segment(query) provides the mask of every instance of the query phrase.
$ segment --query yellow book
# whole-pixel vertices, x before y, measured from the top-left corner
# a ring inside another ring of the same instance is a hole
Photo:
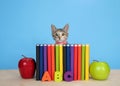
[[[60,54],[60,71],[63,76],[63,45],[59,45],[59,49],[60,53],[59,56]]]
[[[89,80],[89,64],[90,52],[90,47],[87,43],[86,45],[85,54],[85,80]]]

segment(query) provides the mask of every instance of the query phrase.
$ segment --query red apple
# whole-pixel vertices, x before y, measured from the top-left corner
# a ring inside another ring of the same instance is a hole
[[[19,71],[22,78],[27,79],[33,78],[35,73],[35,60],[32,58],[27,57],[23,55],[21,55],[25,58],[20,59],[18,65]]]

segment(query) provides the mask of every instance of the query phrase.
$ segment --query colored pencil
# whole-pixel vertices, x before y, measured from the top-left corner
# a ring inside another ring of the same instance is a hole
[[[70,47],[71,57],[71,69],[72,75],[74,70],[74,64],[73,66],[74,60],[74,48],[73,43]]]
[[[83,43],[82,48],[82,80],[85,80],[85,45]]]
[[[40,66],[40,45],[38,43],[36,46],[36,80],[40,80],[40,68],[39,70]]]
[[[60,55],[59,53],[60,59],[60,71],[63,76],[63,46],[61,45],[59,45],[59,51]]]
[[[70,46],[71,45],[67,44],[67,55],[66,59],[67,57],[66,61],[67,67],[66,68],[67,70],[65,71],[70,71],[71,69],[71,61],[70,50]]]
[[[40,72],[39,70],[40,74],[40,79],[41,81],[44,71],[44,60],[43,56],[44,52],[44,47],[41,43],[40,45]]]
[[[60,71],[60,65],[59,52],[59,45],[56,45],[56,71]]]
[[[45,44],[43,45],[44,49],[44,53],[43,51],[44,55],[43,53],[44,63],[44,72],[48,70],[47,67],[47,45]]]
[[[48,72],[51,78],[51,76],[52,68],[51,70],[52,66],[51,64],[52,64],[51,51],[51,45],[49,43],[47,47],[48,51]]]
[[[67,50],[66,47],[68,46],[64,45],[63,46],[63,73],[67,72],[66,71],[66,66],[67,68],[66,63],[66,57],[67,59],[66,50]]]
[[[78,44],[78,80],[81,80],[81,74],[82,68],[81,70],[82,60],[81,62],[82,56],[82,45],[80,44]]]
[[[51,46],[51,62],[52,66],[51,71],[51,79],[54,80],[55,67],[55,48],[53,43]]]
[[[77,59],[78,61],[77,56],[77,44],[75,44],[74,47],[74,80],[77,80],[77,67],[78,69],[77,64]]]
[[[90,52],[90,47],[87,43],[86,46],[85,52],[86,50],[85,57],[85,80],[89,80],[89,64]]]

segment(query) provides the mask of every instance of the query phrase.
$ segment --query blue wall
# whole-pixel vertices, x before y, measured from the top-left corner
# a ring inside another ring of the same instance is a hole
[[[70,25],[68,42],[71,43],[80,43],[84,44],[89,43],[91,47],[91,61],[95,59],[97,59],[101,61],[105,61],[109,63],[111,68],[114,69],[120,69],[120,38],[120,0],[0,0],[0,69],[17,69],[17,65],[20,58],[22,58],[20,54],[23,54],[27,56],[35,58],[35,47],[36,43],[54,43],[54,40],[52,39],[51,32],[51,24],[55,24],[57,28],[58,27],[62,27],[67,23]]]

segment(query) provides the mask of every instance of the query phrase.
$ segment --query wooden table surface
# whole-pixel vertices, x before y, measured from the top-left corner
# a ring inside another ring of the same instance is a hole
[[[109,78],[107,80],[101,81],[91,79],[87,81],[74,81],[68,82],[64,81],[60,82],[51,81],[47,82],[36,81],[34,77],[34,79],[23,79],[21,78],[18,70],[0,70],[0,86],[120,86],[120,70],[111,70]]]

